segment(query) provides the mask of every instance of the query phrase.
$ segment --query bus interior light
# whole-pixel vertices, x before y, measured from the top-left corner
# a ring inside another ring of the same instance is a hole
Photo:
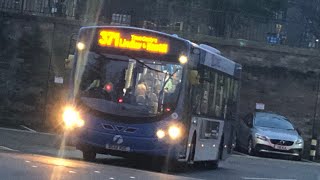
[[[188,60],[187,56],[183,55],[182,54],[179,58],[179,62],[182,64],[186,64],[188,61]]]
[[[123,103],[123,98],[119,98],[118,101],[119,103]]]
[[[112,85],[113,84],[108,83],[110,84],[106,84],[105,86],[105,90],[108,92],[111,92],[113,88]]]

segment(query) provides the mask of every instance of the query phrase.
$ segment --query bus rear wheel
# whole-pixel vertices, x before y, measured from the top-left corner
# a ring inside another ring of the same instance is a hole
[[[83,156],[83,160],[86,161],[92,162],[95,161],[96,157],[96,153],[92,151],[82,151]]]

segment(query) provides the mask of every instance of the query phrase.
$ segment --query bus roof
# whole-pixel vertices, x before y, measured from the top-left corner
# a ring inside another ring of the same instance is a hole
[[[191,42],[187,40],[176,35],[170,34],[165,33],[163,32],[147,29],[135,27],[129,26],[86,26],[84,27],[83,27],[79,30],[83,29],[87,29],[102,28],[112,28],[127,29],[140,30],[149,32],[159,34],[170,37],[170,38],[174,38],[179,40],[184,41],[187,43],[189,43]]]
[[[193,43],[192,44],[193,46],[198,48],[206,52],[205,58],[201,61],[200,60],[200,64],[202,64],[210,68],[216,69],[223,72],[228,74],[232,76],[239,76],[238,72],[242,69],[242,66],[234,61],[227,58],[221,55],[221,53],[219,50],[207,45],[200,44],[200,45]]]

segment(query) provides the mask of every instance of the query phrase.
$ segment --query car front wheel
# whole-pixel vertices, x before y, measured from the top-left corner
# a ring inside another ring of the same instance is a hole
[[[302,160],[302,156],[300,154],[299,156],[293,157],[293,160],[297,161],[301,161]]]
[[[252,139],[250,138],[248,141],[248,145],[247,152],[249,155],[254,156],[256,154],[255,151],[255,150]]]

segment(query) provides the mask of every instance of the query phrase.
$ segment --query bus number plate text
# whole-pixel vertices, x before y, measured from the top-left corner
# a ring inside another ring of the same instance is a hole
[[[130,151],[130,147],[123,146],[115,145],[106,144],[105,148],[111,150],[121,151],[128,152]]]

